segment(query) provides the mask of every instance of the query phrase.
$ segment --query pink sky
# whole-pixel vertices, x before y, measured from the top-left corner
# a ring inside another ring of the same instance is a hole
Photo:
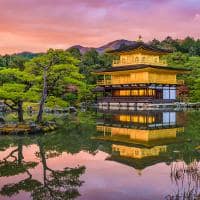
[[[96,47],[117,39],[124,39],[135,40],[140,33],[146,42],[154,38],[162,39],[169,35],[175,38],[183,38],[189,35],[195,38],[200,38],[200,0],[0,0],[0,54],[19,52],[22,51],[29,51],[38,52],[47,50],[49,48],[68,48],[69,46],[77,44]]]

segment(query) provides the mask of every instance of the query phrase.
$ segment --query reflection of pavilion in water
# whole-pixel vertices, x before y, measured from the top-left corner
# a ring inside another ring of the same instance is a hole
[[[140,112],[142,111],[125,114],[120,113],[108,116],[109,115],[103,115],[103,118],[97,122],[97,131],[98,131],[104,134],[95,138],[97,139],[112,142],[112,153],[110,158],[107,159],[113,160],[127,164],[132,166],[137,169],[142,169],[155,163],[158,163],[163,161],[167,161],[170,159],[167,153],[169,144],[177,143],[184,141],[181,138],[181,133],[184,132],[184,127],[180,124],[178,119],[180,118],[181,113],[173,112]]]

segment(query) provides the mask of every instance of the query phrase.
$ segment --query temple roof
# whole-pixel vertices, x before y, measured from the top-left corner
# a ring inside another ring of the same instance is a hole
[[[95,87],[93,90],[92,88],[92,92],[104,92],[105,90],[105,88],[100,86]]]
[[[107,51],[107,53],[119,53],[132,51],[138,49],[142,49],[153,52],[165,54],[169,53],[173,53],[172,52],[171,50],[159,48],[146,43],[139,41],[141,42],[137,42],[131,45],[127,46],[126,45],[122,46],[118,49]]]
[[[97,73],[108,72],[124,71],[135,70],[149,68],[157,69],[166,70],[180,71],[183,72],[192,71],[189,69],[185,69],[176,67],[166,66],[162,67],[164,66],[145,65],[147,64],[139,64],[137,65],[130,65],[126,66],[112,67],[107,69],[103,69],[94,71],[94,73],[99,74]]]
[[[167,153],[165,154],[164,154],[157,156],[146,157],[141,159],[132,158],[124,157],[117,155],[112,155],[105,160],[115,161],[126,165],[132,167],[136,169],[141,169],[141,170],[158,163],[164,162],[168,162],[171,161]]]

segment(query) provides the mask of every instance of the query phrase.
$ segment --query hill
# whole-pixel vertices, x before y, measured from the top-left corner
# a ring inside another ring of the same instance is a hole
[[[96,48],[92,47],[86,47],[79,45],[75,45],[69,48],[69,49],[74,48],[76,48],[80,50],[81,54],[83,54],[92,49],[95,49],[99,54],[100,52],[100,54],[105,52],[107,50],[112,50],[117,49],[121,46],[124,45],[129,46],[127,45],[131,45],[135,43],[135,41],[131,41],[123,39],[119,39],[121,40],[116,40],[108,43],[102,46]]]

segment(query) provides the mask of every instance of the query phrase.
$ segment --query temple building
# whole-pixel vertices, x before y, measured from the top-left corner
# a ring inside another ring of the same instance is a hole
[[[165,103],[172,103],[176,101],[177,86],[184,84],[184,80],[178,80],[176,75],[181,74],[188,73],[188,70],[181,68],[174,67],[168,66],[166,60],[162,57],[170,53],[170,51],[158,48],[142,42],[141,38],[131,46],[124,46],[116,50],[107,51],[107,52],[116,56],[117,60],[113,60],[113,64],[111,68],[104,69],[93,72],[99,77],[97,82],[97,86],[94,91],[98,94],[97,100],[99,106],[106,106],[113,107],[122,105],[130,107],[134,106],[138,103],[154,104]]]

